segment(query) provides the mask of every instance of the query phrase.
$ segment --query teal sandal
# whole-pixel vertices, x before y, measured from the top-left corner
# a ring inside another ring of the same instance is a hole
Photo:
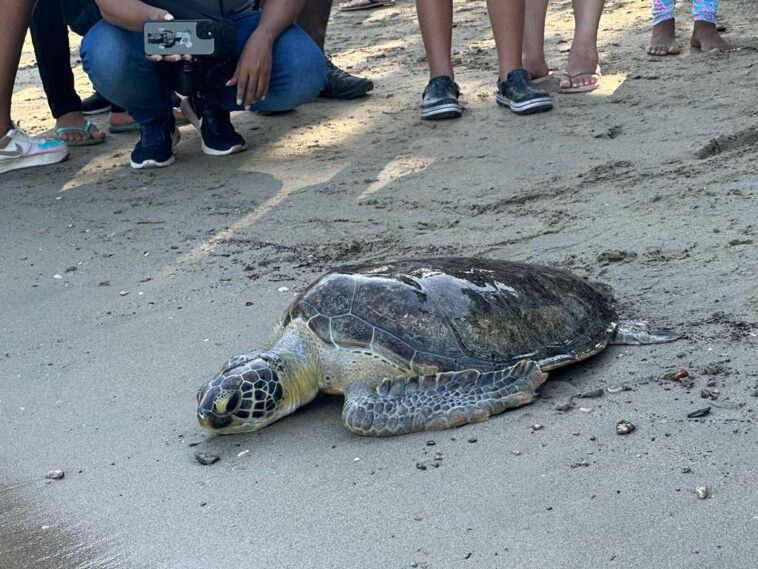
[[[68,146],[90,146],[104,143],[105,139],[94,138],[90,130],[93,125],[89,120],[86,120],[84,127],[60,127],[55,129],[55,139],[64,143]],[[77,141],[66,141],[59,137],[60,135],[67,132],[83,132],[87,137],[86,139]]]

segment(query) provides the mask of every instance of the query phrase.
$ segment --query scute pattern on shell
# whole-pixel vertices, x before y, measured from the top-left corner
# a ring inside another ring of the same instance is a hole
[[[307,288],[290,306],[283,321],[284,326],[297,317],[306,321],[314,333],[325,342],[340,348],[368,349],[419,374],[433,370],[444,371],[474,368],[483,371],[504,368],[523,358],[538,360],[563,355],[574,356],[578,359],[602,349],[612,334],[616,315],[610,287],[594,285],[567,272],[538,265],[482,259],[442,258],[347,266],[327,274]]]

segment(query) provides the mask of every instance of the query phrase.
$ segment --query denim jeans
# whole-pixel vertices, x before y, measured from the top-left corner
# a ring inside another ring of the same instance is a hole
[[[97,23],[86,35],[81,45],[82,63],[96,90],[109,100],[126,109],[137,122],[144,125],[164,118],[172,113],[172,105],[161,69],[173,64],[151,62],[145,57],[142,33],[129,31],[112,25],[103,20]],[[268,92],[264,100],[256,101],[251,108],[255,111],[275,112],[289,110],[316,98],[323,86],[326,76],[325,57],[318,47],[306,33],[295,25],[291,25],[280,34],[273,46],[271,77]],[[232,56],[237,61],[247,40],[258,25],[261,13],[250,11],[231,16],[237,27],[237,40]],[[230,111],[244,109],[236,103],[236,86],[204,93],[210,102]]]

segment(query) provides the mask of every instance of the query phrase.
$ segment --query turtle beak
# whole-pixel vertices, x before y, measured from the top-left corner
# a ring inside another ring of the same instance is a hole
[[[219,388],[212,388],[202,396],[197,409],[197,414],[198,420],[202,428],[209,431],[214,432],[229,426],[233,421],[231,416],[227,411],[232,411],[235,409],[228,409],[229,403],[235,397],[236,392],[219,393]]]
[[[233,422],[230,416],[220,417],[209,411],[199,410],[197,416],[201,427],[206,430],[211,432],[215,432],[228,426]]]

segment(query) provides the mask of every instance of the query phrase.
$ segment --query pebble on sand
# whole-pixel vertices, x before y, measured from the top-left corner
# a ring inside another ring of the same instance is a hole
[[[65,474],[63,470],[57,469],[49,471],[46,475],[45,478],[52,480],[56,480],[64,478]]]
[[[688,419],[689,418],[699,418],[707,416],[710,412],[711,411],[711,407],[705,407],[707,408],[699,409],[697,410],[687,414]]]
[[[635,425],[629,421],[625,420],[619,420],[616,426],[616,431],[618,435],[626,435],[632,433],[636,429]]]
[[[695,492],[699,500],[700,499],[705,499],[709,497],[710,495],[709,489],[706,485],[702,485],[695,488]]]
[[[680,381],[689,377],[689,373],[687,369],[683,368],[679,368],[670,374],[670,379],[676,381]]]
[[[211,465],[219,461],[220,457],[216,455],[213,455],[197,451],[195,454],[195,457],[198,462],[203,465]]]
[[[604,389],[600,388],[595,389],[580,393],[577,397],[584,398],[598,398],[604,396]]]

